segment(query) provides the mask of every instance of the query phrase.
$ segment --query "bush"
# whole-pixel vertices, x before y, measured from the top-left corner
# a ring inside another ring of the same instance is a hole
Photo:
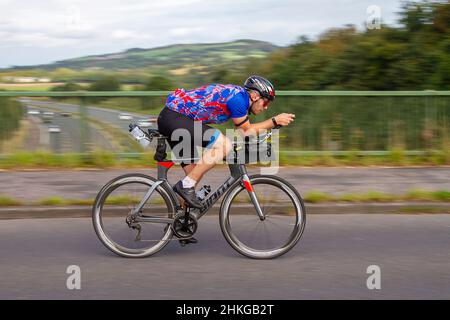
[[[76,83],[72,82],[68,82],[63,85],[60,86],[56,86],[51,89],[51,91],[56,92],[75,91],[79,91],[84,90],[84,87]]]
[[[97,81],[90,85],[89,90],[90,91],[116,91],[120,90],[120,82],[115,77],[111,76],[106,76]]]
[[[115,77],[111,76],[106,76],[95,82],[90,85],[88,89],[90,91],[119,91],[120,89],[120,82]],[[90,97],[85,100],[92,103],[97,103],[105,99],[104,97]]]

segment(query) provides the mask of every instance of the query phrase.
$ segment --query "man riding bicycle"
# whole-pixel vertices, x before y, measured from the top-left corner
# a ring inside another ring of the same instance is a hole
[[[249,135],[258,134],[260,130],[267,130],[279,125],[285,126],[291,123],[295,118],[295,114],[282,113],[270,119],[254,124],[250,123],[248,114],[258,114],[267,109],[270,102],[275,99],[275,90],[271,82],[261,76],[250,76],[245,82],[243,87],[234,85],[213,84],[187,91],[183,89],[177,89],[167,97],[166,105],[158,116],[158,128],[161,133],[168,137],[168,142],[172,149],[180,142],[173,134],[175,130],[183,128],[190,133],[191,154],[195,154],[195,147],[200,146],[207,149],[197,163],[192,163],[192,159],[181,163],[187,176],[175,184],[174,191],[178,194],[192,207],[201,209],[202,205],[196,196],[195,187],[205,173],[211,169],[231,151],[232,145],[230,140],[218,130],[206,125],[223,123],[231,119],[235,125],[243,135]],[[201,128],[201,139],[196,139],[193,129],[197,126]],[[208,139],[202,139],[205,135]]]

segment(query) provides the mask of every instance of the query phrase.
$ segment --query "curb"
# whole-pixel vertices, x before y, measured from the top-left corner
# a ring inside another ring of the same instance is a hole
[[[307,214],[450,214],[450,202],[398,202],[394,203],[333,203],[313,204],[309,203],[305,204]],[[92,206],[69,206],[65,207],[45,206],[21,206],[19,207],[12,207],[0,208],[0,220],[13,219],[28,219],[51,218],[91,218]],[[218,214],[220,205],[215,205],[206,215]],[[248,212],[243,205],[242,209]]]

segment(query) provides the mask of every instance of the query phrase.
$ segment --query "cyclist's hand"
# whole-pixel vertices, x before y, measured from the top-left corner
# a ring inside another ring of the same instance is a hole
[[[295,114],[285,113],[284,113],[277,115],[275,118],[276,122],[280,125],[285,126],[290,124],[295,118]]]

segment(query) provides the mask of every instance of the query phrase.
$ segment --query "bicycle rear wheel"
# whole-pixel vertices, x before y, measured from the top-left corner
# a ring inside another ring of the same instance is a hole
[[[157,180],[143,174],[127,174],[114,179],[104,186],[98,195],[93,206],[92,217],[95,231],[101,242],[110,250],[123,257],[146,257],[156,253],[166,246],[171,240],[173,232],[169,221],[175,216],[176,206],[169,192],[161,184],[154,190],[150,198],[143,207],[138,218],[158,218],[161,222],[146,222],[133,220],[131,215],[147,192]]]
[[[247,257],[258,259],[268,259],[278,257],[292,249],[302,236],[306,221],[306,213],[302,198],[291,184],[280,178],[273,176],[254,175],[249,178],[261,208],[266,218],[261,221],[246,189],[240,183],[230,190],[223,200],[220,212],[220,224],[223,235],[230,245],[237,251]]]

